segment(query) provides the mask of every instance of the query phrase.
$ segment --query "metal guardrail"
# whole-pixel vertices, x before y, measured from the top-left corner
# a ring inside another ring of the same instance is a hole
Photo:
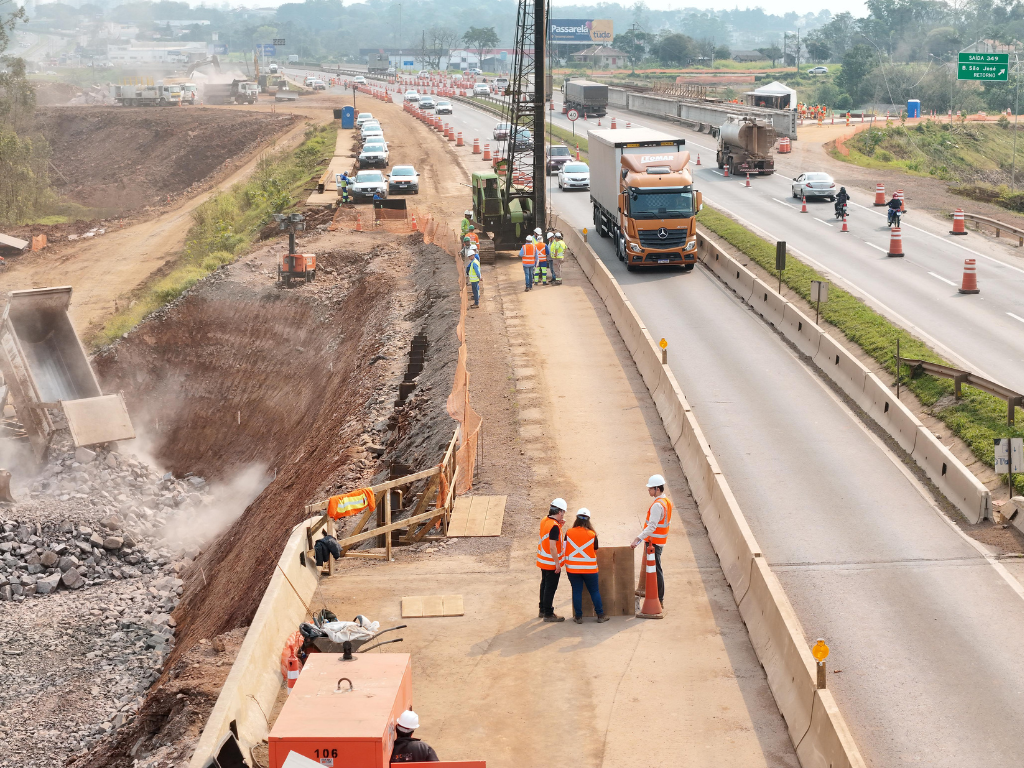
[[[981,223],[995,228],[996,237],[999,238],[1002,231],[1010,232],[1018,238],[1018,247],[1024,247],[1024,228],[1017,227],[991,218],[975,214],[965,212],[963,215],[965,220],[975,221],[976,225],[976,231],[980,229]]]
[[[1015,407],[1024,407],[1024,396],[999,384],[971,373],[933,362],[916,359],[901,358],[898,362],[913,368],[912,375],[920,371],[937,377],[953,379],[955,388],[954,393],[957,400],[962,397],[961,386],[967,384],[987,393],[1004,399],[1007,403],[1007,424],[1011,427],[1014,423]]]

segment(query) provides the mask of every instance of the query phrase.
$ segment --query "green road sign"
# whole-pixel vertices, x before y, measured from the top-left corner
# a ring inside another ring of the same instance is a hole
[[[973,80],[1008,81],[1009,54],[982,53],[958,53],[957,80]]]

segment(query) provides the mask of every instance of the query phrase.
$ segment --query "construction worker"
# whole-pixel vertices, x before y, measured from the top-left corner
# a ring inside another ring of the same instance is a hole
[[[591,513],[587,508],[577,510],[575,524],[565,533],[564,548],[564,564],[571,585],[574,616],[574,623],[582,624],[582,599],[584,586],[589,593],[597,615],[597,623],[608,622],[608,617],[604,614],[602,601],[599,589],[597,556],[598,538],[590,522]]]
[[[471,225],[468,227],[467,236],[473,244],[479,246],[479,235],[475,231],[475,225]]]
[[[336,180],[338,193],[341,198],[341,203],[349,203],[349,189],[350,181],[346,171],[337,175]]]
[[[479,307],[480,285],[482,281],[482,277],[478,251],[476,245],[470,246],[469,261],[466,269],[466,273],[473,293],[474,302],[473,307]]]
[[[410,709],[403,712],[397,720],[394,745],[389,764],[429,762],[440,762],[436,752],[426,743],[412,736],[413,732],[419,727],[419,720],[418,715]]]
[[[473,213],[472,210],[466,210],[464,214],[464,218],[461,222],[461,232],[462,236],[466,236],[472,223],[472,217]]]
[[[534,240],[537,250],[537,263],[535,271],[534,280],[535,285],[545,282],[545,277],[547,273],[547,260],[548,256],[545,244],[543,231],[539,228],[534,229]]]
[[[552,270],[553,283],[557,285],[562,284],[561,275],[562,264],[566,248],[561,232],[554,232],[554,238],[549,247],[550,262]]]
[[[543,618],[545,622],[562,622],[565,618],[554,614],[553,601],[560,577],[564,550],[563,537],[564,515],[568,505],[563,498],[556,498],[551,502],[547,517],[541,521],[536,561],[541,571],[541,576],[538,618]]]
[[[526,243],[521,249],[519,254],[522,260],[525,278],[525,292],[530,291],[533,285],[535,267],[537,260],[537,251],[533,236],[529,236]]]
[[[665,495],[665,478],[658,473],[649,478],[647,485],[649,495],[654,499],[648,510],[645,526],[640,535],[631,543],[631,547],[635,549],[642,541],[648,541],[654,545],[659,600],[664,606],[664,579],[661,560],[662,550],[667,540],[672,514],[672,504]]]

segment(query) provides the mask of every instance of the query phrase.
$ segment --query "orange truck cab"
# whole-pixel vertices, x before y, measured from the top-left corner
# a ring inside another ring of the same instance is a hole
[[[591,198],[594,208],[594,223],[601,237],[613,237],[617,256],[631,270],[642,267],[681,266],[684,271],[692,270],[696,262],[696,214],[702,206],[702,195],[693,185],[689,151],[683,150],[686,140],[644,128],[589,131],[591,178]]]
[[[279,264],[278,275],[278,282],[283,282],[287,288],[293,280],[309,283],[315,279],[316,271],[316,254],[296,254],[292,253],[283,255]]]

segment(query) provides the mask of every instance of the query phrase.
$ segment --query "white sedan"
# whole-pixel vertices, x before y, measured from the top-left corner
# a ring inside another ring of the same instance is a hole
[[[418,102],[420,97],[416,90],[407,90],[404,95],[404,100],[410,102]]]
[[[792,196],[799,199],[824,198],[833,201],[838,190],[834,180],[829,174],[822,172],[807,172],[799,175],[792,180]]]
[[[577,161],[571,161],[562,165],[558,173],[558,185],[561,190],[578,189],[590,190],[590,171],[589,166],[585,163]]]

